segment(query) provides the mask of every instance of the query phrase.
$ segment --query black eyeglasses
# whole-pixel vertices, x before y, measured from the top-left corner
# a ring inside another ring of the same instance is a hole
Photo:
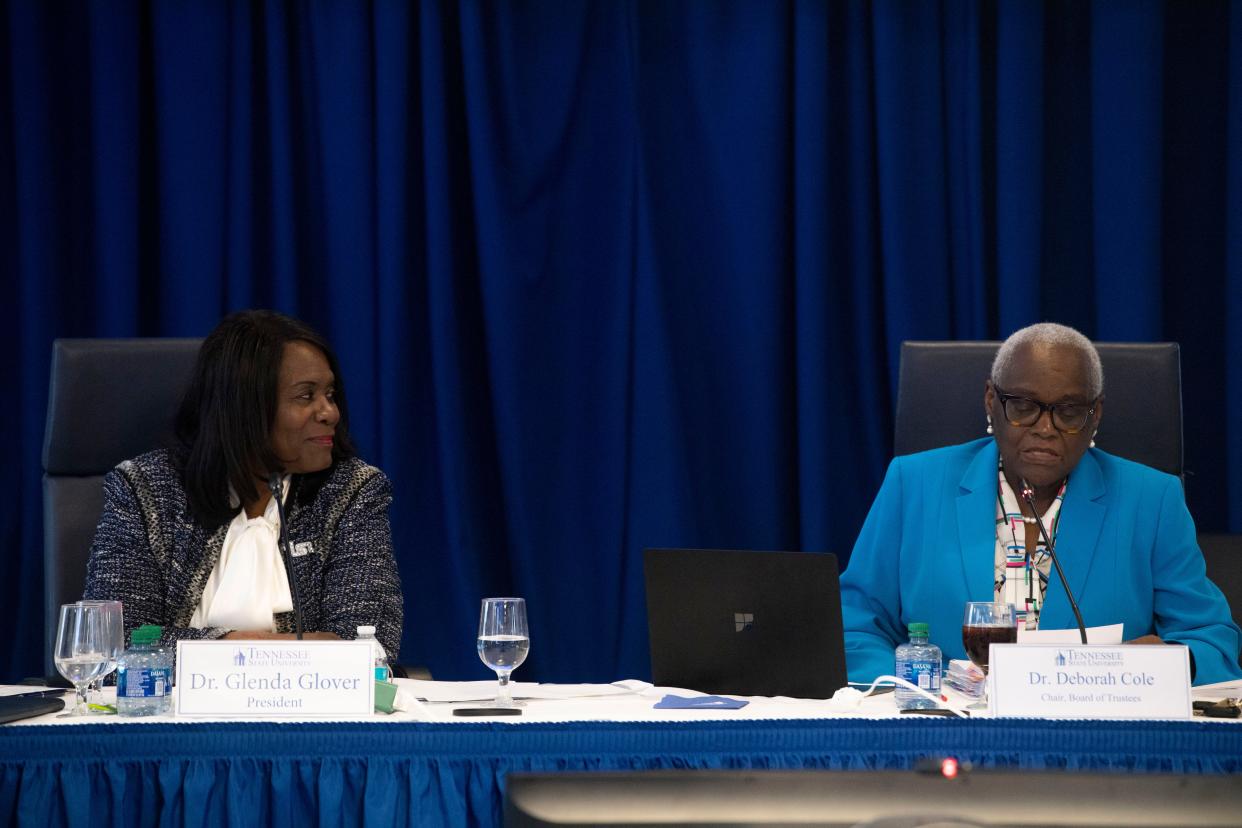
[[[993,388],[1001,404],[1006,420],[1015,427],[1029,427],[1036,424],[1045,411],[1050,412],[1052,423],[1057,430],[1066,434],[1075,434],[1081,431],[1095,412],[1098,399],[1089,404],[1083,403],[1065,403],[1047,404],[1028,398],[1005,393],[993,384]]]

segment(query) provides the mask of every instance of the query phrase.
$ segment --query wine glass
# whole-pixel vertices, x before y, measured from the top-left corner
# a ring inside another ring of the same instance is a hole
[[[103,672],[91,681],[88,687],[88,697],[92,694],[98,695],[101,691],[104,679],[117,668],[118,660],[124,649],[123,609],[121,601],[109,600],[83,600],[78,603],[100,606],[105,617],[105,633],[107,646],[105,650],[108,656],[108,662]]]
[[[86,687],[93,679],[104,674],[109,660],[108,624],[102,606],[77,602],[61,605],[54,655],[55,666],[62,676],[74,685],[77,695],[75,707],[69,715],[80,716],[87,713]]]
[[[1017,639],[1016,614],[1013,604],[990,602],[967,602],[965,610],[962,631],[963,645],[971,661],[986,675],[989,669],[989,646],[994,643],[1015,643]]]
[[[494,706],[503,708],[514,707],[509,680],[510,673],[524,662],[530,649],[525,600],[521,598],[483,598],[478,631],[477,648],[480,659],[498,675],[498,691]]]

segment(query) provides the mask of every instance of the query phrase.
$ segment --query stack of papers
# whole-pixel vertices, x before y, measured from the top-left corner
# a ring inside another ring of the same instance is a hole
[[[950,660],[948,670],[944,678],[944,684],[958,692],[973,699],[981,698],[984,694],[986,689],[986,676],[978,667],[968,660]]]

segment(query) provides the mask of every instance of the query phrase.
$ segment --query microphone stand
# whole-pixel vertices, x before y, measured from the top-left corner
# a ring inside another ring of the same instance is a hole
[[[1087,644],[1087,636],[1084,623],[1079,608],[1071,591],[1067,580],[1055,551],[1053,542],[1049,536],[1035,503],[1033,486],[1032,488],[1024,478],[1021,481],[1021,495],[1031,509],[1056,571],[1065,591],[1076,620],[1082,644]]]
[[[303,640],[302,608],[296,579],[293,571],[292,555],[285,514],[280,473],[273,473],[268,480],[268,485],[273,497],[276,501],[280,523],[280,528],[278,544],[286,571],[294,612],[296,640]]]

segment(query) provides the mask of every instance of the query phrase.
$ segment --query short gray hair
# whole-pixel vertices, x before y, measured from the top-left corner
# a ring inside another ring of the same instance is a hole
[[[1000,347],[993,361],[990,377],[993,385],[999,384],[999,378],[1007,374],[1012,364],[1015,355],[1023,346],[1040,344],[1073,348],[1083,354],[1087,362],[1087,377],[1091,399],[1102,396],[1104,383],[1102,366],[1098,351],[1092,342],[1076,329],[1061,324],[1045,322],[1024,327],[1010,335]]]

